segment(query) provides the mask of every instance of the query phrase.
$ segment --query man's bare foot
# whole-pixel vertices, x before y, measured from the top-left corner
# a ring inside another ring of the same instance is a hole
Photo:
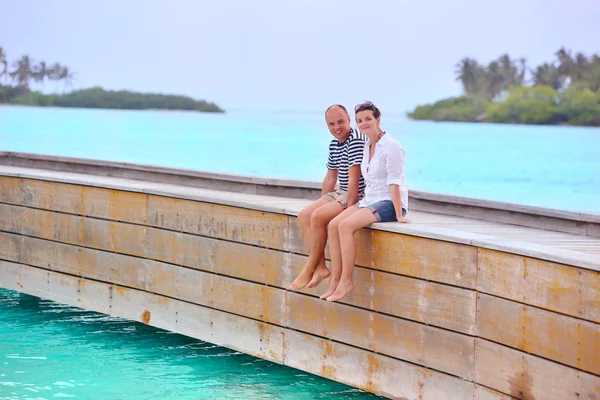
[[[354,289],[353,282],[351,281],[341,281],[337,287],[334,293],[328,297],[327,298],[326,300],[331,302],[338,301],[342,299],[349,293]]]
[[[330,271],[327,267],[326,265],[322,264],[318,265],[314,273],[313,274],[312,278],[308,284],[307,287],[312,288],[314,288],[318,286],[322,281],[330,276]]]
[[[311,280],[313,276],[313,273],[305,268],[303,268],[303,269],[296,279],[293,281],[289,288],[289,289],[294,290],[298,290],[304,288]]]
[[[327,290],[324,294],[320,296],[320,299],[325,299],[330,296],[335,292],[337,287],[339,283],[340,282],[332,279],[329,286]]]

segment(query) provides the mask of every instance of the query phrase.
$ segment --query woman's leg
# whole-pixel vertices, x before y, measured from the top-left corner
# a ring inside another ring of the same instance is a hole
[[[331,260],[332,273],[328,290],[319,298],[324,299],[333,294],[340,280],[342,272],[342,258],[341,254],[339,233],[338,229],[341,222],[353,214],[360,210],[357,206],[354,205],[349,207],[337,216],[331,220],[328,226],[328,241]]]
[[[339,243],[339,247],[341,251],[342,269],[342,274],[335,290],[327,299],[327,301],[338,301],[352,291],[354,287],[352,279],[356,253],[355,232],[377,221],[373,211],[368,208],[362,208],[356,212],[341,221],[338,227]]]

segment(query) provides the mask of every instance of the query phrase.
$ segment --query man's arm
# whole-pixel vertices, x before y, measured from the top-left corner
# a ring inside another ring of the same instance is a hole
[[[354,165],[350,166],[348,170],[349,174],[348,188],[347,195],[347,203],[348,207],[354,205],[358,200],[358,194],[359,182],[361,175],[361,166],[359,163]]]
[[[338,176],[338,171],[335,169],[328,169],[325,177],[322,183],[322,191],[321,195],[324,195],[334,190],[337,182]]]
[[[361,164],[363,160],[365,149],[365,141],[360,139],[355,139],[350,144],[348,158],[349,162],[348,171],[349,179],[348,183],[347,202],[348,207],[354,205],[358,200],[358,196],[359,182],[362,175],[361,168]]]

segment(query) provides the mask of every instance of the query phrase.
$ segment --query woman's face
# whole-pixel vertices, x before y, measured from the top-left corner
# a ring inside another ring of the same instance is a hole
[[[376,136],[379,132],[380,118],[375,119],[372,110],[365,110],[357,112],[356,117],[357,126],[361,132],[370,136]]]

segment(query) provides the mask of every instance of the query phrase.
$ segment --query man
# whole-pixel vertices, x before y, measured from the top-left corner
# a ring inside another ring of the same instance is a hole
[[[298,290],[307,286],[313,288],[329,276],[330,272],[325,263],[324,249],[327,241],[327,226],[331,220],[349,206],[353,205],[363,196],[365,184],[360,169],[366,137],[350,126],[350,117],[344,106],[335,104],[329,107],[325,113],[326,122],[330,132],[334,137],[329,146],[329,153],[327,166],[327,173],[322,184],[322,197],[303,209],[298,216],[298,222],[305,236],[309,242],[309,257],[301,272],[291,285],[289,289]],[[335,186],[339,180],[339,188],[335,191]]]

